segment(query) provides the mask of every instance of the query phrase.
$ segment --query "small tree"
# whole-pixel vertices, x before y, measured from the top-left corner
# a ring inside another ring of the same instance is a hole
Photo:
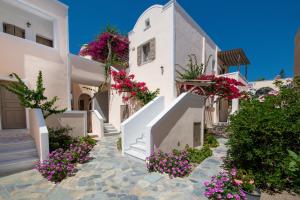
[[[62,109],[58,109],[58,107],[54,105],[57,102],[58,98],[57,96],[53,97],[49,102],[48,99],[44,94],[45,90],[43,83],[42,73],[40,70],[39,72],[36,83],[36,89],[31,89],[23,82],[19,76],[15,73],[10,74],[10,78],[14,78],[18,81],[17,82],[13,82],[7,85],[1,84],[0,86],[4,87],[5,88],[9,91],[17,95],[20,101],[21,105],[27,108],[37,108],[41,109],[42,112],[45,119],[51,115],[54,114],[62,113],[66,111],[66,108]]]
[[[279,75],[281,78],[285,78],[286,77],[284,69],[281,69],[279,73]]]

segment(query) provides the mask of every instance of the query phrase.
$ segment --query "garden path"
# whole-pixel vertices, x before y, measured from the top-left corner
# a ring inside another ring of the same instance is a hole
[[[91,199],[112,200],[116,199],[127,200],[152,200],[156,199],[165,200],[184,200],[186,199],[191,200],[206,199],[203,195],[204,188],[203,181],[209,180],[212,175],[216,174],[220,171],[221,159],[226,154],[225,139],[218,139],[221,145],[213,150],[213,156],[207,159],[200,164],[188,178],[177,178],[171,179],[167,176],[156,173],[148,173],[144,162],[130,157],[124,157],[116,149],[116,143],[117,137],[107,137],[97,143],[90,155],[95,158],[88,163],[78,166],[79,170],[74,177],[70,177],[58,184],[54,184],[41,177],[37,170],[32,170],[0,178],[0,200],[19,199],[43,199],[56,200]]]

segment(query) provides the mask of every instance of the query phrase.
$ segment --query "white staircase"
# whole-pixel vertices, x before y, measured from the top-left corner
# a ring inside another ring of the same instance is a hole
[[[0,177],[12,174],[18,172],[26,170],[33,169],[37,161],[39,160],[34,140],[32,138],[29,134],[13,134],[9,135],[0,133]]]
[[[128,150],[125,150],[125,154],[138,158],[142,160],[145,160],[146,158],[146,140],[143,134],[142,135],[141,137],[136,139],[136,143],[130,145]]]
[[[108,123],[104,123],[104,136],[112,136],[119,135],[120,133],[113,125]]]

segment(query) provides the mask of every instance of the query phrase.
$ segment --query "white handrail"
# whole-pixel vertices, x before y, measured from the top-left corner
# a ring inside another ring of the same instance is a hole
[[[142,132],[145,128],[148,123],[164,109],[165,105],[164,98],[163,96],[159,96],[147,104],[127,119],[121,124],[122,142],[122,150],[123,154],[128,149],[131,144],[135,143],[136,139],[142,136]]]
[[[48,159],[49,149],[49,141],[48,130],[41,110],[39,109],[30,109],[30,133],[34,139],[40,160],[41,161]]]

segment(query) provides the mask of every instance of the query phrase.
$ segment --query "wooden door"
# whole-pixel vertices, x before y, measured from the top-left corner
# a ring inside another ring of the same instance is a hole
[[[228,120],[229,112],[228,114],[229,103],[227,99],[222,99],[224,98],[220,99],[219,104],[219,122],[227,122]]]
[[[21,107],[18,97],[14,94],[2,87],[0,87],[1,103],[1,113],[2,129],[25,129],[26,127],[26,118],[25,109],[22,105]]]

